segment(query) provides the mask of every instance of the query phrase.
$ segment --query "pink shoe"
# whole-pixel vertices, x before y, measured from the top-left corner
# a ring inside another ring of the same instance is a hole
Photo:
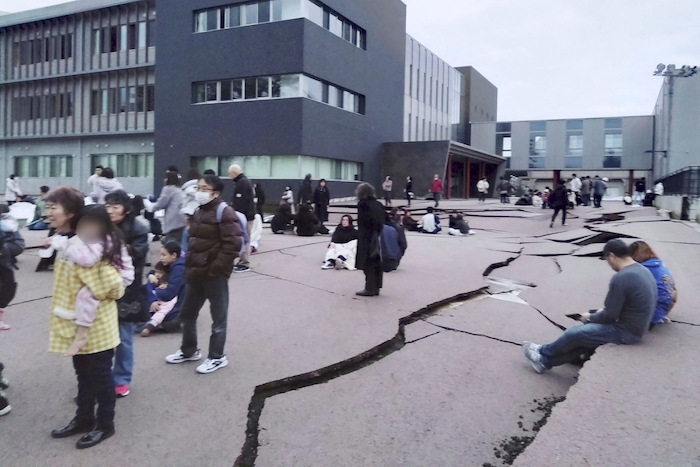
[[[3,321],[0,321],[0,331],[9,330],[11,329],[11,325],[8,324]]]
[[[130,391],[130,389],[128,385],[119,385],[115,387],[116,396],[119,398],[123,398],[129,395]]]

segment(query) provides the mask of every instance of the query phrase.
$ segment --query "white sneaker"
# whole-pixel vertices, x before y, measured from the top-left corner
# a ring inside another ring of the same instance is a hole
[[[524,341],[523,344],[523,351],[527,356],[527,350],[531,350],[537,352],[538,354],[542,346],[528,341]]]
[[[329,260],[328,262],[324,263],[321,269],[325,270],[332,269],[335,267]]]
[[[186,358],[180,349],[175,353],[167,356],[165,359],[167,363],[176,364],[191,361],[199,361],[202,357],[201,352],[197,349],[192,356]]]
[[[541,359],[540,355],[539,350],[534,350],[529,347],[529,345],[535,345],[531,343],[523,343],[523,351],[527,360],[529,361],[535,371],[540,374],[548,369],[541,363]]]
[[[202,364],[197,367],[196,372],[202,374],[206,374],[211,373],[227,366],[228,361],[225,355],[223,357],[216,359],[207,358]]]

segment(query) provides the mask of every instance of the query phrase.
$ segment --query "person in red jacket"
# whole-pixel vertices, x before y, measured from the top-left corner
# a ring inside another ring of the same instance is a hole
[[[442,192],[443,192],[443,183],[438,174],[435,174],[433,179],[431,183],[431,191],[434,197],[435,203],[435,207],[438,207]]]

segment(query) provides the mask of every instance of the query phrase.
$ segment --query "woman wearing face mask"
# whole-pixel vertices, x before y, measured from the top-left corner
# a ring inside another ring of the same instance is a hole
[[[196,323],[199,312],[205,301],[209,300],[213,323],[208,356],[204,363],[198,366],[196,372],[203,374],[211,373],[228,365],[224,350],[226,338],[229,294],[228,289],[228,281],[233,269],[234,260],[239,256],[242,244],[242,230],[236,213],[220,199],[224,187],[223,183],[216,175],[206,175],[198,181],[198,192],[194,195],[200,207],[189,220],[189,235],[188,248],[185,260],[185,274],[186,288],[180,315],[182,322],[183,334],[181,348],[175,353],[166,357],[167,363],[176,364],[202,359],[197,343],[197,332]]]

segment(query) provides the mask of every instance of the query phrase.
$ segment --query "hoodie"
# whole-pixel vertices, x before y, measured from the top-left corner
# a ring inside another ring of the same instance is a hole
[[[193,215],[196,210],[199,206],[199,204],[195,199],[195,194],[198,190],[198,180],[194,179],[186,182],[182,185],[181,190],[183,194],[183,197],[181,213],[188,217]]]
[[[655,324],[660,323],[674,304],[673,297],[675,289],[675,283],[669,272],[660,259],[653,258],[642,263],[652,274],[656,280],[657,286],[658,297],[654,313],[651,322]]]
[[[0,263],[8,264],[14,267],[17,262],[15,258],[22,253],[25,247],[25,242],[20,233],[17,220],[8,213],[4,213],[0,218],[0,233],[2,237],[0,248]]]
[[[123,186],[118,180],[114,178],[110,179],[103,177],[98,177],[94,180],[93,187],[93,191],[90,196],[90,197],[94,199],[97,204],[105,204],[105,196],[118,190],[123,190]]]
[[[6,191],[5,195],[6,201],[12,202],[16,201],[19,196],[22,196],[22,192],[19,187],[17,180],[8,178],[6,180]]]

